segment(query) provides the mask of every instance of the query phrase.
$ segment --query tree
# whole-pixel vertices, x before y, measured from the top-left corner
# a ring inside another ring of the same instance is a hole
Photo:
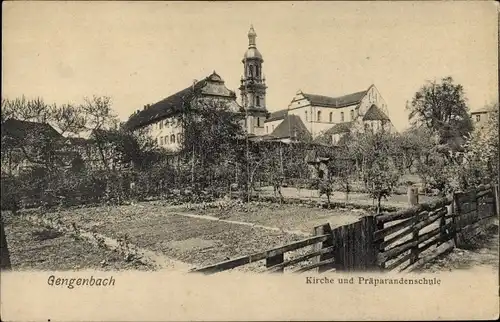
[[[411,103],[407,104],[407,109],[410,111],[409,118],[413,126],[425,126],[439,137],[439,144],[443,144],[455,151],[460,143],[460,139],[471,132],[472,128],[472,122],[470,118],[462,85],[454,83],[452,77],[444,77],[439,84],[435,81],[427,82],[414,96]]]
[[[395,150],[395,138],[388,133],[382,131],[377,133],[367,132],[355,135],[356,145],[355,151],[362,154],[363,163],[362,166],[363,172],[362,176],[367,189],[372,197],[377,201],[377,212],[380,212],[382,198],[386,198],[391,195],[398,183],[401,173],[394,162]]]
[[[198,191],[209,186],[222,183],[227,186],[231,179],[226,171],[219,171],[232,164],[244,164],[244,156],[240,142],[243,137],[243,133],[240,122],[243,118],[242,114],[232,111],[225,100],[196,97],[184,100],[184,107],[182,111],[176,118],[182,129],[182,137],[180,155],[184,163],[190,165],[191,175],[190,181],[192,187]],[[250,174],[245,174],[246,178]]]
[[[464,151],[458,152],[454,154],[455,163],[450,168],[448,176],[454,180],[453,183],[455,189],[466,190],[479,184],[488,183],[498,183],[499,149],[499,141],[498,104],[489,106],[490,116],[485,126],[477,126],[466,139],[464,146]]]

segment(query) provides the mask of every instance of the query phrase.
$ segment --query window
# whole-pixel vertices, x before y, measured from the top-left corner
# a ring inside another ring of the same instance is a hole
[[[177,135],[177,142],[180,143],[181,143],[181,135],[179,132]]]
[[[480,122],[481,116],[482,115],[478,114],[476,116],[476,122]]]
[[[259,77],[260,75],[260,70],[259,66],[256,66],[256,76]]]
[[[320,122],[321,120],[321,111],[318,111],[317,114],[317,122]]]
[[[161,120],[159,123],[159,129],[162,129],[163,127],[163,123]]]
[[[331,123],[333,119],[333,114],[331,111],[329,114],[329,122]]]
[[[266,126],[266,133],[268,133],[268,126]]]
[[[257,118],[257,127],[260,127],[260,118]]]
[[[256,106],[260,106],[260,97],[258,96],[256,96]]]
[[[160,137],[160,145],[163,145],[164,143],[164,138],[162,137]]]
[[[253,77],[254,75],[254,66],[252,65],[248,66],[250,67],[249,72],[250,70],[250,75],[248,76]]]
[[[341,122],[344,122],[344,112],[341,112]]]
[[[308,120],[308,113],[309,112],[305,111],[305,117],[306,123]]]
[[[354,110],[352,110],[351,109],[350,114],[351,121],[354,120]]]
[[[272,131],[274,131],[274,125],[272,125]]]
[[[170,143],[175,143],[175,136],[173,133],[170,137]]]

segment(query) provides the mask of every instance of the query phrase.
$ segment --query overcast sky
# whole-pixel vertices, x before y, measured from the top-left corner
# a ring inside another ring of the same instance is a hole
[[[498,99],[498,30],[496,5],[492,2],[298,2],[257,3],[253,2],[194,3],[130,2],[109,3],[105,2],[29,2],[25,3],[3,3],[2,82],[3,97],[14,98],[23,94],[29,97],[42,96],[48,103],[82,102],[84,96],[105,95],[112,97],[114,108],[122,119],[126,119],[133,111],[148,103],[153,103],[190,85],[194,79],[201,79],[215,70],[226,82],[227,87],[237,91],[243,67],[241,60],[248,44],[247,33],[252,23],[257,33],[257,46],[264,58],[263,70],[268,84],[267,104],[270,111],[286,108],[297,90],[323,95],[336,96],[366,89],[374,83],[386,100],[391,119],[399,130],[407,126],[405,103],[428,80],[450,76],[463,85],[472,110]]]

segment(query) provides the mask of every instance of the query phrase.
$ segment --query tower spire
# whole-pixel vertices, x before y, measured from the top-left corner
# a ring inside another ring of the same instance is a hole
[[[253,25],[251,25],[248,34],[249,44],[249,48],[257,46],[256,45],[256,37],[257,35],[253,27]]]

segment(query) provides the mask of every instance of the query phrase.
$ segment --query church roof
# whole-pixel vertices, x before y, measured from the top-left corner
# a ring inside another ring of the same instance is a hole
[[[184,103],[191,101],[195,95],[200,93],[207,83],[223,83],[221,77],[214,72],[209,76],[202,80],[148,107],[146,107],[142,110],[130,116],[129,120],[125,123],[125,127],[129,129],[135,129],[153,122],[159,119],[172,116],[181,111]],[[234,95],[234,92],[230,92]]]
[[[299,140],[306,138],[310,138],[311,136],[309,132],[299,116],[291,114],[286,116],[283,120],[275,129],[270,136],[277,139],[288,138],[295,138]]]
[[[374,104],[368,109],[363,118],[363,121],[367,121],[371,120],[376,121],[388,121],[390,120],[388,116]]]
[[[366,94],[367,90],[362,91],[338,97],[332,97],[321,95],[314,94],[302,93],[304,97],[310,101],[311,105],[316,106],[328,107],[339,108],[359,104],[362,99]]]
[[[284,119],[286,116],[288,112],[287,108],[282,110],[280,110],[273,112],[271,112],[269,117],[264,121],[266,122],[270,122]]]

